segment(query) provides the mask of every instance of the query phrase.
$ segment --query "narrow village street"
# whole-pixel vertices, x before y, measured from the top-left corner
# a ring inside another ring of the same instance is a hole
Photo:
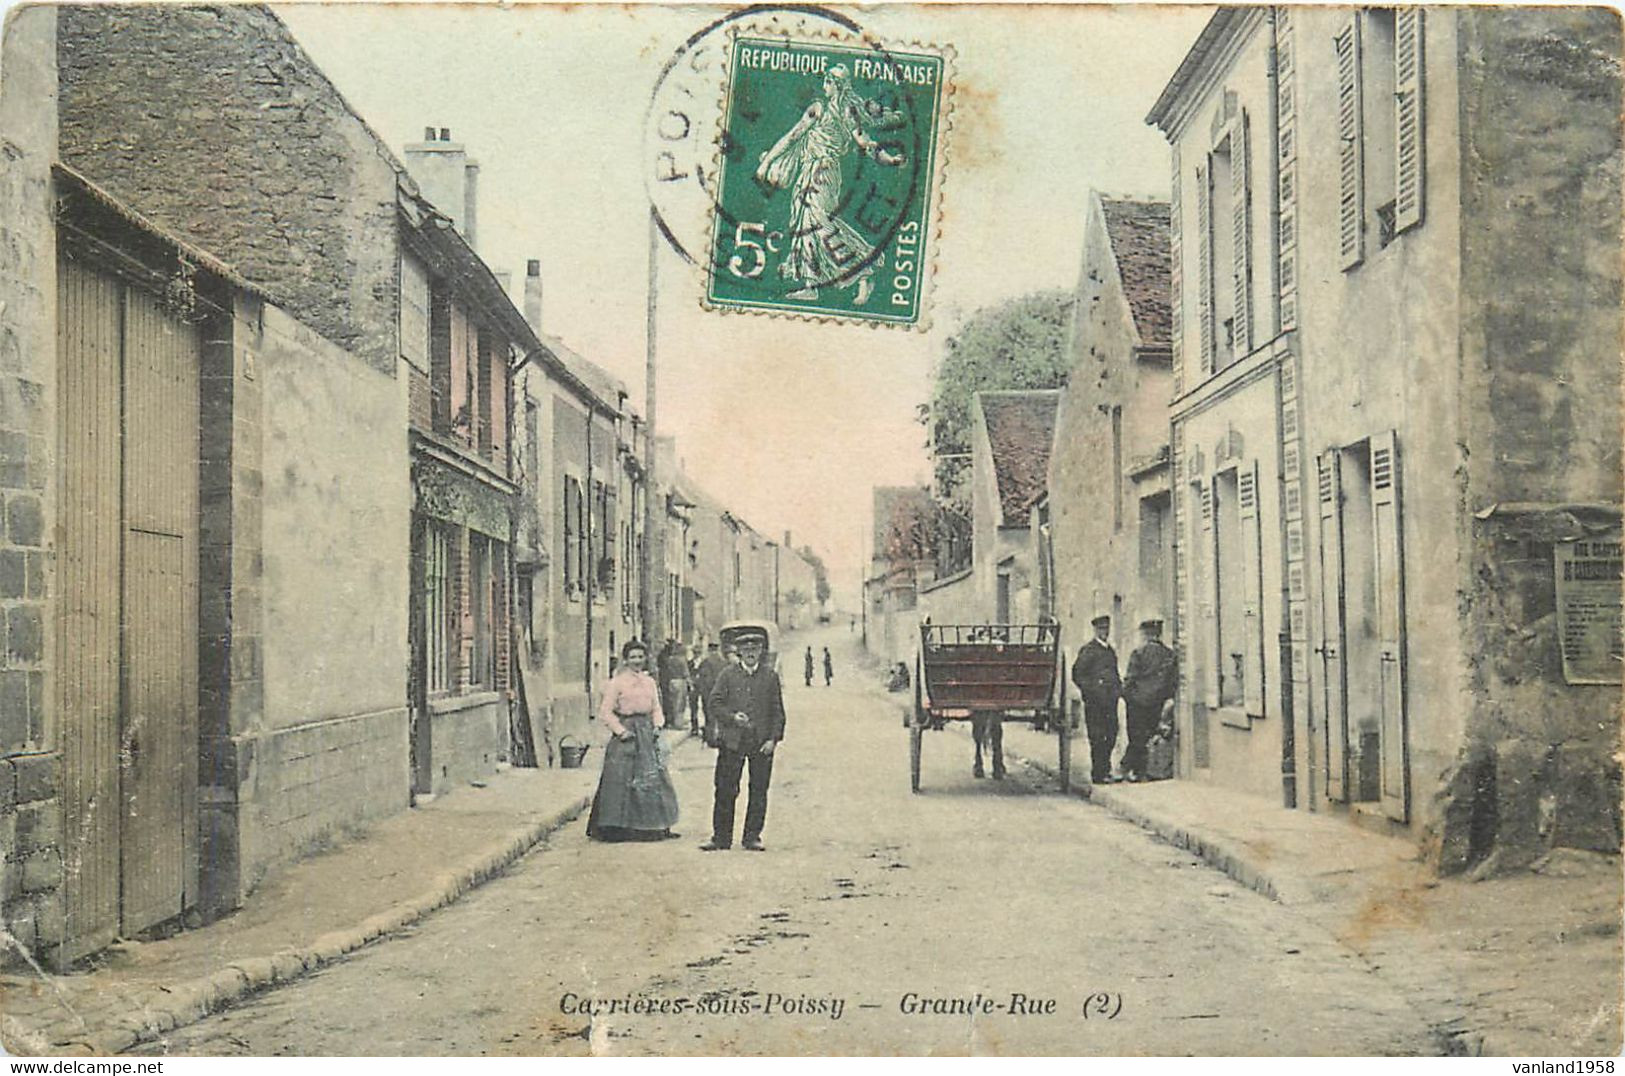
[[[590,844],[578,821],[487,886],[408,931],[329,968],[141,1048],[147,1054],[607,1054],[762,1053],[1222,1054],[1427,1053],[1435,1049],[1420,1015],[1361,961],[1307,921],[1086,802],[1056,795],[1051,780],[1016,764],[1005,782],[971,779],[969,737],[951,730],[926,737],[922,795],[908,792],[907,740],[896,704],[858,664],[856,638],[843,628],[788,638],[783,662],[790,725],[773,785],[765,853],[700,853],[710,805],[710,752],[693,740],[676,751],[672,767],[683,806],[682,840],[648,845]],[[580,1006],[585,999],[689,1000],[684,1013],[588,1016]],[[986,1015],[904,1015],[905,1002],[980,995],[1000,1008]],[[836,654],[836,684],[803,687],[798,653],[809,642]],[[1053,1012],[1012,1013],[1016,993],[1038,1010],[1053,998]]]

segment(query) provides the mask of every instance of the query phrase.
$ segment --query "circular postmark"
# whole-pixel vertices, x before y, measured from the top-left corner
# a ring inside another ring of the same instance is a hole
[[[655,224],[672,250],[707,276],[707,305],[798,311],[913,323],[919,318],[922,248],[928,229],[944,75],[941,54],[887,49],[847,16],[827,8],[758,6],[726,14],[692,34],[665,63],[651,95],[645,122],[646,183]]]

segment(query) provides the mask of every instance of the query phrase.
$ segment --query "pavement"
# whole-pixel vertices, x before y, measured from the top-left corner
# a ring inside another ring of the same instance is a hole
[[[12,970],[0,977],[0,1044],[12,1054],[114,1054],[196,1021],[247,996],[302,977],[409,926],[490,879],[586,810],[596,784],[597,766],[580,769],[504,769],[481,782],[401,812],[271,875],[236,913],[210,924],[153,942],[122,941],[72,973],[51,974],[41,969]]]
[[[1340,816],[1283,808],[1273,801],[1193,780],[1090,786],[1086,742],[1082,736],[1073,739],[1075,793],[1201,858],[1240,883],[1305,915],[1412,994],[1450,1053],[1475,1056],[1574,1055],[1617,1056],[1621,1049],[1621,909],[1625,894],[1620,857],[1557,848],[1531,870],[1479,880],[1438,877],[1421,859],[1415,843],[1362,828]],[[1055,737],[1021,724],[1005,724],[1005,753],[1053,776],[1058,768]]]

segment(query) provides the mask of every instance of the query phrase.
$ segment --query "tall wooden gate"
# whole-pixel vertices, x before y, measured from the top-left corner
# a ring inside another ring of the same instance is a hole
[[[69,958],[172,918],[194,900],[197,890],[197,683],[198,453],[200,334],[196,328],[168,314],[151,294],[65,255],[59,271],[59,406],[61,441],[59,669],[57,700],[61,717],[66,831]]]

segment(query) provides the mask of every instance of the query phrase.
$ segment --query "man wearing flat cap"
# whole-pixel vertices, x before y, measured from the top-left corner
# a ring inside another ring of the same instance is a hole
[[[1117,657],[1109,642],[1110,616],[1098,615],[1091,622],[1095,635],[1080,648],[1072,669],[1072,678],[1082,695],[1086,731],[1090,746],[1091,782],[1099,784],[1110,780],[1111,755],[1116,742],[1118,701],[1121,691]]]
[[[1158,726],[1164,705],[1174,697],[1177,674],[1176,660],[1172,651],[1161,642],[1162,621],[1151,617],[1140,624],[1143,642],[1131,655],[1123,685],[1123,695],[1126,707],[1128,744],[1121,765],[1129,781],[1147,780],[1147,745]]]
[[[768,789],[776,744],[782,740],[785,728],[785,714],[780,677],[762,661],[767,641],[766,632],[742,634],[736,638],[739,663],[722,669],[706,698],[707,730],[718,750],[714,779],[713,829],[711,839],[700,847],[709,852],[732,847],[735,809],[743,770],[749,768],[748,797],[741,846],[750,851],[765,851],[760,838],[765,822]]]

